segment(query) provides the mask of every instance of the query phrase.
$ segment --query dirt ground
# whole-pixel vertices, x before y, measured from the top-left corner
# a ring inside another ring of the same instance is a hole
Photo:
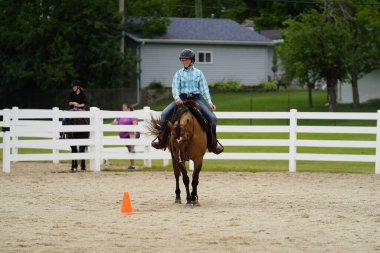
[[[380,252],[380,176],[372,174],[298,173],[229,173],[201,172],[198,193],[201,206],[190,209],[185,207],[184,187],[181,182],[183,204],[174,204],[174,176],[172,172],[147,172],[140,169],[132,172],[88,172],[68,173],[68,164],[54,165],[47,163],[20,163],[12,164],[11,174],[0,173],[0,252],[7,252]],[[129,192],[135,213],[131,215],[120,214],[123,192]]]

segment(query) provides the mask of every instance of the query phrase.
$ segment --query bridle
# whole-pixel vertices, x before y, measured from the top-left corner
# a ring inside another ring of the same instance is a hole
[[[194,119],[193,115],[190,114],[193,122],[192,127],[192,132],[191,132],[187,129],[185,125],[178,123],[174,125],[175,129],[174,130],[175,134],[174,143],[172,143],[173,147],[171,153],[172,151],[173,158],[177,160],[177,162],[183,162],[189,159],[189,150],[190,144],[192,140],[194,131]],[[183,153],[181,154],[182,149]],[[181,134],[182,131],[182,136]]]

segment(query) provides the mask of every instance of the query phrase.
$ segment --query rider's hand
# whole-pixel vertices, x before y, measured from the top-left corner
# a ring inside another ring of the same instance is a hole
[[[182,105],[183,103],[183,101],[179,98],[175,100],[177,106],[178,105]]]
[[[216,111],[216,106],[214,104],[210,104],[210,109],[211,107],[212,111]]]

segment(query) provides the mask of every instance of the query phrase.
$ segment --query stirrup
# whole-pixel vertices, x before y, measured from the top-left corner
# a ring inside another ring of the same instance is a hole
[[[153,141],[152,140],[151,146],[157,149],[165,149],[166,147],[166,145],[161,142],[157,136]]]
[[[224,146],[220,144],[221,143],[217,140],[216,144],[213,148],[212,146],[212,152],[215,154],[219,154],[223,152],[224,150]]]

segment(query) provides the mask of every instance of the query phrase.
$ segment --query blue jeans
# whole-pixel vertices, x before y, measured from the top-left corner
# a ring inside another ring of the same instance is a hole
[[[195,98],[194,101],[200,106],[200,110],[210,124],[212,129],[213,133],[216,133],[216,127],[217,119],[215,115],[212,111],[209,106],[204,103],[201,98]],[[169,119],[170,117],[173,113],[176,107],[176,104],[174,100],[172,103],[171,103],[162,111],[160,123],[160,130],[162,131],[166,125],[166,123]],[[181,99],[185,102],[187,100],[185,99]]]

